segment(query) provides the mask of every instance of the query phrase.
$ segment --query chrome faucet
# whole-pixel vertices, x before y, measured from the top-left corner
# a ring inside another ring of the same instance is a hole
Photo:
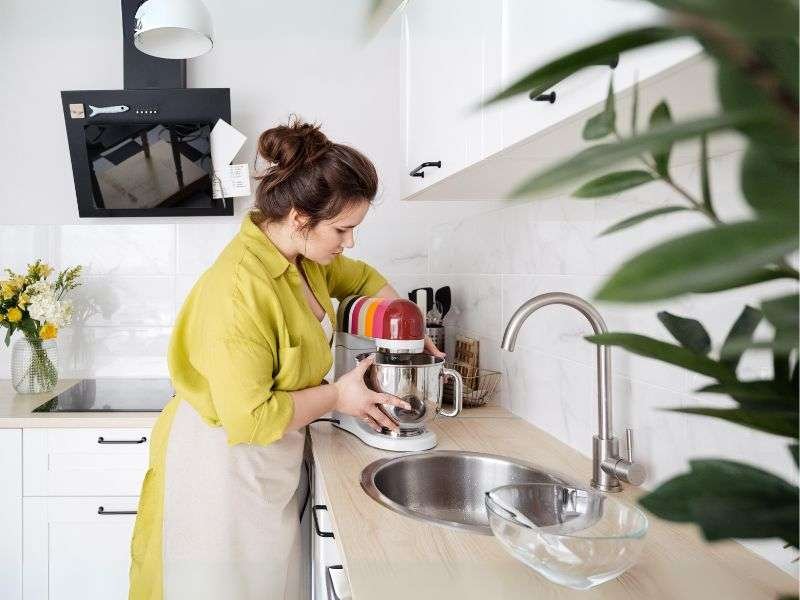
[[[610,370],[610,355],[608,346],[598,344],[597,349],[598,419],[598,433],[593,436],[593,469],[591,485],[605,492],[616,492],[622,490],[621,480],[636,486],[642,484],[646,478],[646,469],[633,461],[633,437],[631,429],[626,429],[627,458],[619,457],[619,440],[613,436]],[[607,328],[602,317],[595,307],[585,300],[572,294],[561,292],[554,292],[538,295],[528,300],[519,307],[510,319],[506,327],[501,345],[502,350],[513,351],[518,333],[526,319],[534,312],[545,305],[558,304],[569,306],[577,310],[587,318],[596,334],[607,333]]]

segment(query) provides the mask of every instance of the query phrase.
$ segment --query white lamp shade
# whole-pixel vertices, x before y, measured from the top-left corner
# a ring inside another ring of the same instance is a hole
[[[134,44],[137,49],[147,54],[161,58],[174,59],[194,58],[210,50],[213,45],[213,29],[210,13],[201,0],[147,0],[138,9],[135,16]]]

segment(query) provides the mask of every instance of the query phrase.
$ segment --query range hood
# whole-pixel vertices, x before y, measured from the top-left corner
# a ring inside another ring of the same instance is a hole
[[[112,217],[233,215],[232,198],[214,198],[210,143],[210,130],[220,118],[230,123],[230,90],[226,88],[187,88],[186,60],[157,58],[139,51],[134,45],[135,14],[142,0],[122,0],[124,90],[73,90],[61,92],[62,104],[79,213],[80,217]]]

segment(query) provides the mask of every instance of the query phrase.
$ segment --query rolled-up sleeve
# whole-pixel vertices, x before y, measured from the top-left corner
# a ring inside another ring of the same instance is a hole
[[[330,296],[341,300],[350,295],[372,296],[387,284],[387,280],[375,269],[362,261],[349,258],[339,255],[326,268],[326,280]]]
[[[203,372],[208,383],[215,410],[226,433],[229,445],[244,443],[259,445],[267,445],[281,438],[294,415],[294,402],[289,392],[274,389],[273,370],[273,353],[268,346],[251,339],[233,338],[224,338],[209,342]]]

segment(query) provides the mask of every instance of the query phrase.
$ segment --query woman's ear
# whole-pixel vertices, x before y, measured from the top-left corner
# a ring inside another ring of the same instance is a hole
[[[298,232],[303,231],[309,221],[309,217],[300,213],[293,207],[290,211],[288,215],[288,221],[291,226],[293,231],[297,231]]]

